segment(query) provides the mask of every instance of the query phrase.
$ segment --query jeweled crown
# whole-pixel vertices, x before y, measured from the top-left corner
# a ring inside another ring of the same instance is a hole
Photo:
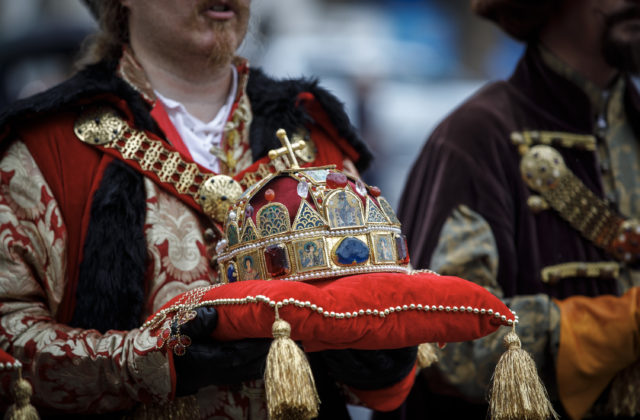
[[[290,152],[291,168],[280,171],[248,188],[229,210],[224,226],[225,237],[218,245],[218,259],[221,281],[229,283],[237,281],[260,279],[268,280],[273,279],[303,281],[372,272],[408,272],[409,260],[406,240],[400,229],[400,223],[391,206],[376,187],[366,185],[362,180],[339,171],[333,166],[300,168]],[[278,135],[285,146],[282,151],[272,151],[272,156],[293,151],[283,130],[279,130]]]

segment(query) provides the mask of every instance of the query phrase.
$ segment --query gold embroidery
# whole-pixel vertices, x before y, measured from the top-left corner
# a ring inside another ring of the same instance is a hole
[[[619,274],[619,263],[615,262],[597,262],[593,263],[583,262],[570,262],[566,263],[544,267],[541,271],[541,278],[544,283],[553,284],[557,283],[561,279],[576,277],[603,278],[617,278]]]
[[[520,132],[515,132],[511,133],[511,139],[513,143],[519,147],[521,153],[524,153],[528,147],[534,146],[539,144],[552,146],[556,146],[568,148],[574,148],[583,150],[594,151],[596,146],[596,138],[592,135],[586,135],[564,132],[528,130]]]
[[[127,127],[126,123],[113,111],[105,112],[101,109],[95,108],[83,113],[74,126],[74,132],[79,139],[86,143],[97,145],[102,145],[113,141],[119,138]]]
[[[292,139],[294,144],[300,141],[304,141],[304,146],[301,148],[293,151],[298,159],[306,163],[311,163],[316,159],[317,153],[317,149],[306,128],[302,127],[292,136]]]
[[[253,118],[251,106],[249,99],[246,93],[246,87],[248,80],[248,72],[239,71],[242,67],[249,67],[245,60],[237,56],[234,60],[234,65],[239,69],[238,74],[239,78],[238,83],[237,106],[230,118],[226,123],[223,131],[222,150],[212,150],[212,153],[221,160],[221,167],[224,172],[235,175],[248,167],[252,163],[251,150],[249,143],[249,128]]]
[[[160,143],[157,142],[150,145],[143,157],[140,161],[140,166],[146,171],[150,171],[155,162],[159,161],[160,154],[163,147]]]
[[[239,183],[246,189],[254,185],[261,180],[271,175],[272,171],[269,169],[271,165],[262,163],[258,165],[258,166],[255,172],[250,171],[244,174],[243,178]]]
[[[162,179],[168,179],[171,175],[177,171],[178,166],[182,160],[179,154],[169,154],[164,153],[163,156],[166,156],[166,161],[165,159],[164,164],[158,173],[158,176]]]
[[[217,198],[208,198],[210,186],[207,181],[215,175],[200,172],[196,164],[184,162],[179,152],[167,150],[160,140],[150,138],[144,132],[131,128],[113,109],[106,107],[95,107],[82,114],[75,124],[74,131],[80,140],[114,150],[121,154],[124,159],[136,161],[143,170],[155,174],[161,182],[171,185],[181,194],[190,195],[196,202],[202,206],[212,207],[211,201]],[[227,182],[225,191],[228,195],[229,201],[220,205],[227,205],[240,195],[242,188],[233,181],[233,187]],[[223,221],[227,210],[213,212],[209,215],[219,222]],[[109,129],[111,134],[103,134]],[[94,137],[98,137],[99,141],[95,142]],[[117,138],[112,134],[117,133]]]
[[[538,145],[531,148],[522,158],[520,167],[523,178],[530,188],[540,193],[549,206],[558,212],[561,217],[567,221],[587,239],[620,261],[632,262],[640,258],[640,224],[634,220],[626,220],[610,209],[606,202],[597,196],[578,179],[566,166],[560,153],[551,147],[543,145]]]
[[[527,200],[527,204],[533,213],[538,213],[545,210],[549,209],[549,205],[544,198],[541,197],[537,195],[531,195]]]

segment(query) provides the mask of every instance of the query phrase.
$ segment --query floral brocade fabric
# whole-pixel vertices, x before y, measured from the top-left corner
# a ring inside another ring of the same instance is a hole
[[[66,226],[53,195],[24,144],[16,141],[0,160],[0,276],[2,286],[0,290],[0,345],[23,363],[23,375],[32,383],[34,390],[32,401],[38,407],[44,406],[67,412],[119,411],[133,409],[138,399],[161,404],[168,401],[171,391],[169,365],[166,354],[156,349],[156,339],[144,330],[98,332],[73,328],[56,322],[55,317],[67,280],[65,267],[67,239]],[[161,190],[146,179],[147,203],[145,231],[147,239],[151,282],[146,301],[145,316],[154,312],[166,301],[189,289],[210,284],[215,275],[209,266],[200,223],[195,213],[174,197]],[[239,389],[214,386],[201,389],[196,396],[197,408],[203,418],[229,418],[234,419],[267,418],[262,381],[244,383]],[[3,395],[10,395],[7,387],[1,391]]]
[[[0,302],[0,346],[22,362],[24,376],[32,383],[34,390],[33,402],[37,405],[43,404],[59,410],[84,412],[97,407],[101,410],[127,409],[133,404],[132,398],[142,393],[150,400],[165,400],[171,392],[168,363],[165,355],[155,350],[155,339],[145,332],[136,329],[128,332],[112,331],[102,334],[94,330],[80,330],[55,322],[55,316],[66,282],[66,227],[53,196],[26,147],[21,142],[15,142],[0,161],[0,230],[2,238],[0,245]],[[6,388],[3,393],[9,395]]]

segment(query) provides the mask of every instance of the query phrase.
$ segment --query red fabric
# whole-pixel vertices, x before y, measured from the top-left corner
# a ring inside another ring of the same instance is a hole
[[[8,363],[12,363],[12,364],[16,362],[16,359],[9,354],[5,351],[1,349],[0,350],[0,363],[2,363],[6,365]]]
[[[292,223],[297,213],[301,201],[300,197],[297,193],[297,186],[299,181],[290,177],[285,175],[273,179],[260,189],[260,192],[251,199],[250,204],[254,209],[252,217],[253,222],[257,225],[257,216],[260,209],[269,204],[269,202],[264,196],[264,190],[271,189],[275,192],[275,197],[273,201],[282,204],[287,208],[290,218],[289,222]],[[310,199],[306,201],[315,208]]]
[[[189,206],[197,212],[202,212],[202,208],[196,201],[194,195],[197,191],[197,187],[194,183],[189,187],[189,191],[183,194],[178,192],[175,185],[167,182],[162,182],[158,174],[154,172],[145,170],[140,167],[140,163],[136,160],[132,159],[123,159],[121,153],[114,148],[106,147],[99,145],[92,146],[105,154],[121,160],[124,163],[153,181],[160,187],[180,200],[185,204]],[[171,152],[178,152],[175,147],[153,133],[149,132],[145,132],[146,136],[150,139],[162,142],[165,150]],[[197,166],[201,174],[214,173],[195,162],[188,159],[186,161]],[[132,126],[131,120],[128,120],[129,125]],[[196,175],[198,180],[200,175]]]
[[[273,179],[260,188],[260,192],[251,198],[250,203],[254,210],[251,218],[256,226],[258,225],[257,221],[258,213],[262,208],[270,203],[264,196],[264,192],[268,189],[274,190],[275,198],[271,201],[277,202],[283,205],[287,208],[289,215],[289,222],[293,225],[296,216],[301,202],[300,197],[297,192],[297,186],[299,181],[287,175],[283,175]],[[379,206],[377,199],[368,195],[363,197],[358,194],[356,196],[360,201],[365,209],[366,207],[366,197],[370,197]],[[311,198],[304,199],[310,207],[316,210],[318,209]],[[355,183],[349,180],[349,184],[354,191],[356,190]]]
[[[401,381],[389,387],[377,390],[360,390],[353,388],[349,388],[367,407],[379,411],[391,411],[399,407],[407,397],[414,383],[416,374],[416,365],[411,372]]]
[[[42,117],[38,124],[23,124],[18,133],[20,139],[25,143],[48,183],[65,219],[68,238],[67,268],[69,281],[67,283],[63,299],[56,317],[59,322],[67,323],[71,320],[75,306],[76,288],[86,232],[89,221],[92,198],[101,180],[105,169],[113,158],[103,154],[97,149],[78,140],[72,129],[78,115],[71,113],[59,114]],[[81,221],[81,223],[67,223],[70,221]]]
[[[162,102],[158,100],[151,112],[151,115],[163,131],[169,142],[174,146],[176,150],[184,156],[188,157],[188,159],[192,161],[193,159],[188,149],[174,125],[170,119]]]
[[[339,135],[329,116],[322,106],[310,92],[301,92],[297,98],[297,103],[305,107],[314,120],[315,124],[309,128],[311,137],[316,144],[318,151],[318,156],[317,158],[329,163],[343,162],[345,156],[355,163],[359,160],[359,153],[350,145],[348,141]],[[338,169],[342,169],[341,164]]]
[[[260,280],[239,282],[225,285],[212,289],[203,296],[201,302],[219,299],[240,299],[250,296],[263,295],[276,302],[291,298],[304,302],[308,301],[327,311],[342,312],[351,312],[368,309],[382,311],[390,307],[408,305],[462,306],[483,309],[491,309],[513,320],[514,316],[502,302],[482,287],[457,277],[438,276],[430,273],[419,273],[412,275],[397,273],[369,273],[311,283],[275,280],[265,281]],[[338,319],[324,316],[307,308],[302,308],[289,304],[279,309],[280,317],[292,325],[292,340],[301,341],[306,351],[349,348],[362,349],[386,349],[406,347],[426,342],[452,342],[472,340],[492,333],[503,323],[493,316],[463,312],[410,310],[391,313],[385,317],[364,315],[349,319]],[[276,315],[274,309],[262,302],[257,303],[216,305],[219,316],[219,324],[212,336],[219,340],[235,340],[245,338],[271,337],[271,327]],[[164,307],[170,306],[182,297],[178,296]]]

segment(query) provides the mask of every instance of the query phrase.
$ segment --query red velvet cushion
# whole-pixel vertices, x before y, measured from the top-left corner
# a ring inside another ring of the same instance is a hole
[[[16,361],[16,359],[5,351],[1,349],[0,350],[0,363],[4,366],[6,366],[6,364],[14,364]]]
[[[274,303],[292,299],[302,302],[302,308],[291,303],[279,308],[280,317],[291,324],[293,339],[302,343],[306,351],[349,348],[362,349],[389,349],[415,345],[426,342],[450,342],[471,340],[487,335],[515,317],[500,300],[480,286],[456,277],[439,276],[431,273],[416,273],[412,275],[397,273],[369,273],[311,283],[272,280],[268,281],[257,280],[233,283],[210,289],[200,300],[216,307],[219,314],[219,323],[213,335],[218,340],[235,340],[245,338],[272,337],[271,329],[275,316],[275,309],[262,298],[258,300],[252,299],[262,295]],[[341,319],[331,316],[331,312],[340,314],[357,312],[359,316]],[[181,301],[183,297],[179,296],[166,304],[165,308]],[[323,310],[322,314],[303,304],[307,302]],[[391,308],[395,308],[382,318],[379,313]],[[227,301],[230,299],[240,299],[242,303]]]

